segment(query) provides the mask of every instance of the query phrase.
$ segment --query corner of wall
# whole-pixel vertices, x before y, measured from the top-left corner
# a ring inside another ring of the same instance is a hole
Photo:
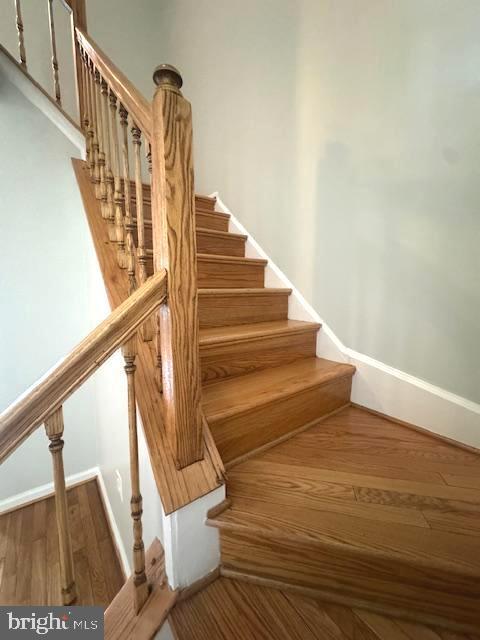
[[[265,252],[236,218],[222,200],[217,191],[210,195],[217,198],[217,210],[230,214],[230,231],[248,235],[246,253],[247,257],[259,257],[268,260],[265,282],[265,287],[280,287],[292,289],[289,304],[288,317],[292,319],[319,322],[322,326],[317,339],[317,356],[353,364],[357,370],[353,380],[352,401],[367,408],[422,428],[435,434],[470,447],[480,448],[480,405],[392,367],[351,349],[344,345],[341,341]]]
[[[225,486],[223,485],[213,491],[176,511],[166,516],[164,520],[164,543],[166,572],[171,589],[183,588],[199,580],[217,568],[220,563],[220,550],[219,533],[217,529],[207,526],[206,521],[208,511],[222,502],[225,498]]]

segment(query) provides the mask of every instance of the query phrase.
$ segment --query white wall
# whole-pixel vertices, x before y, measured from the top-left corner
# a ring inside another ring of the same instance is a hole
[[[164,0],[159,7],[158,59],[172,62],[184,72],[184,92],[193,104],[197,191],[208,193],[218,189],[235,214],[348,347],[474,401],[480,401],[480,344],[476,335],[480,317],[479,201],[480,131],[477,120],[480,109],[480,14],[477,0],[370,0],[366,1],[292,0]]]
[[[54,98],[53,72],[52,74],[48,10],[48,2],[36,0],[22,0],[21,5],[22,16],[24,27],[24,36],[28,73]],[[73,51],[70,14],[59,0],[53,0],[53,11],[62,104],[63,109],[77,121],[78,113],[76,98]],[[19,59],[14,2],[3,2],[0,7],[0,42],[15,59]]]
[[[0,233],[2,240],[0,263],[0,410],[4,409],[70,350],[94,327],[88,313],[88,255],[90,239],[85,217],[79,214],[82,206],[70,159],[78,151],[15,87],[0,76],[0,190]],[[95,407],[90,382],[65,403],[65,466],[68,475],[96,466],[96,424]],[[18,449],[0,468],[0,500],[51,481],[52,474],[48,442],[42,427]]]

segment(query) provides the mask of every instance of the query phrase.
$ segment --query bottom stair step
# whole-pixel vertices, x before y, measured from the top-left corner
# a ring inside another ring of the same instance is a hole
[[[473,489],[480,477],[480,457],[359,409],[348,408],[284,442],[232,468],[229,472],[227,489],[231,507],[208,521],[221,531],[222,566],[228,573],[295,587],[311,595],[357,605],[422,623],[445,626],[456,631],[473,632],[480,629],[480,489]],[[443,474],[462,471],[464,487],[446,485]]]
[[[203,389],[203,407],[214,438],[223,461],[228,462],[284,437],[303,426],[349,403],[352,379],[355,369],[352,365],[338,363],[315,357],[310,357],[282,366],[267,369],[207,385]]]
[[[476,636],[453,633],[440,629],[372,613],[364,610],[337,605],[325,601],[313,599],[292,591],[269,588],[244,581],[222,577],[189,599],[178,604],[170,614],[169,621],[177,640],[313,640],[479,640]]]

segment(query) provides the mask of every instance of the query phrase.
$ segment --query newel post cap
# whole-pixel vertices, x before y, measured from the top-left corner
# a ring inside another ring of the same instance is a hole
[[[178,91],[180,90],[183,84],[183,80],[179,71],[174,66],[167,64],[161,64],[155,68],[153,75],[153,80],[157,86],[163,89],[168,89]]]

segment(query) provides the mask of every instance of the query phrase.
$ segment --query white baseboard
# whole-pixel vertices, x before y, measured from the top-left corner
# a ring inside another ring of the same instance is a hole
[[[322,323],[322,329],[318,332],[317,347],[317,355],[324,358],[351,363],[358,368],[353,380],[352,401],[368,408],[422,428],[465,445],[480,449],[480,405],[353,350],[344,345],[331,329],[269,257],[232,213],[221,199],[218,193],[213,193],[217,200],[217,210],[231,215],[230,230],[247,235],[246,257],[256,257],[269,260],[266,270],[265,286],[270,287],[291,288],[292,292],[289,301],[288,318]]]
[[[96,478],[97,480],[114,540],[125,576],[129,576],[131,572],[130,564],[113,512],[108,496],[102,474],[99,467],[94,467],[84,471],[65,477],[67,489]],[[54,495],[54,487],[53,482],[51,482],[27,491],[15,495],[0,501],[0,514],[6,513],[48,497]]]
[[[83,160],[86,156],[86,146],[85,137],[82,132],[68,116],[58,108],[53,99],[50,98],[46,92],[35,83],[28,74],[21,69],[13,57],[0,45],[0,72],[35,106],[62,132],[79,151]]]
[[[121,563],[124,575],[127,577],[132,573],[131,568],[128,554],[127,554],[113,511],[108,495],[101,470],[98,468],[97,480],[104,504],[107,515],[110,525],[111,531],[118,553],[119,559]]]
[[[15,495],[0,501],[0,514],[8,512],[50,496],[54,494],[54,487],[53,482],[51,482],[27,491]],[[69,476],[65,478],[67,488],[86,482],[97,477],[99,472],[98,466]]]

